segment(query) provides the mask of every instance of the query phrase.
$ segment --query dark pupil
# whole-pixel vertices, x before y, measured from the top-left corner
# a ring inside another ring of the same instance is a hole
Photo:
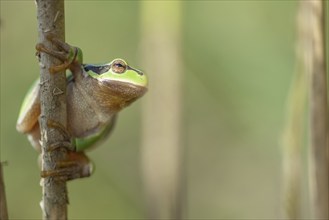
[[[123,68],[123,65],[119,63],[117,63],[116,62],[115,67],[119,68]]]

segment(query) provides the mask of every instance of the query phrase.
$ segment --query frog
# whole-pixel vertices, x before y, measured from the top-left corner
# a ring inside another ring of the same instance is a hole
[[[109,62],[98,64],[87,64],[83,63],[83,53],[81,49],[62,41],[50,34],[45,37],[53,44],[55,49],[50,49],[40,42],[36,46],[37,54],[45,53],[55,57],[63,62],[63,64],[49,68],[49,72],[54,74],[58,72],[68,70],[66,79],[67,127],[63,129],[70,137],[70,143],[74,149],[67,151],[67,160],[58,162],[55,169],[51,171],[45,171],[41,173],[42,177],[61,175],[68,170],[74,171],[66,175],[67,180],[88,177],[94,172],[94,164],[88,157],[85,152],[95,147],[108,138],[109,138],[115,126],[119,112],[140,98],[147,92],[148,78],[142,71],[131,66],[123,59],[117,58]],[[17,131],[27,135],[29,141],[34,148],[41,154],[42,150],[41,135],[39,123],[39,118],[41,113],[40,98],[40,79],[37,79],[33,84],[23,100],[17,121],[16,126]]]

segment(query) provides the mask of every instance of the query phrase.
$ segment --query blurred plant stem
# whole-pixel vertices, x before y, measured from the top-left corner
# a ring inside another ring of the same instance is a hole
[[[49,67],[62,63],[57,59],[44,53],[40,53],[40,92],[41,112],[40,121],[42,148],[42,171],[51,171],[55,169],[58,162],[66,159],[66,150],[50,150],[51,144],[60,142],[68,138],[58,129],[50,128],[47,123],[51,120],[62,125],[65,129],[67,124],[66,101],[66,82],[65,71],[54,74],[49,74]],[[39,42],[44,44],[47,48],[54,49],[54,45],[46,39],[46,33],[51,32],[57,38],[64,41],[65,32],[64,19],[64,0],[37,0],[37,12],[38,26]],[[43,191],[43,198],[41,204],[43,212],[43,219],[55,219],[53,220],[67,219],[67,206],[68,202],[66,181],[58,177],[48,176],[42,179]]]
[[[182,171],[183,159],[183,147],[181,138],[182,134],[181,128],[182,90],[182,65],[181,42],[181,2],[177,1],[163,2],[153,2],[141,1],[142,43],[142,54],[143,64],[150,78],[149,91],[144,99],[143,114],[142,160],[142,167],[143,179],[146,197],[148,217],[151,219],[181,219],[183,204],[182,186],[184,175]]]
[[[5,188],[3,172],[3,164],[4,166],[5,162],[0,162],[0,220],[7,220],[8,218],[8,214],[7,203],[6,199]]]
[[[305,35],[305,15],[308,9],[305,4],[300,4],[298,9],[297,20],[297,34],[296,57],[296,65],[289,96],[287,100],[287,110],[282,142],[283,152],[283,175],[284,187],[283,192],[285,216],[289,219],[297,219],[301,217],[301,198],[302,176],[302,159],[301,157],[303,144],[305,140],[305,123],[306,111],[307,89],[307,77],[305,69],[305,63],[307,63],[309,59],[309,55],[304,52],[307,45],[307,35]]]
[[[284,186],[283,193],[285,214],[288,219],[296,219],[300,218],[301,202],[301,180],[302,182],[301,173],[301,151],[303,144],[305,133],[306,94],[306,89],[307,89],[305,72],[302,67],[303,62],[305,58],[301,52],[302,45],[301,32],[299,28],[299,38],[297,46],[297,62],[294,75],[291,86],[289,96],[287,100],[287,108],[285,124],[282,141],[283,159],[283,176]],[[299,15],[299,20],[302,15],[302,8],[300,8]]]
[[[325,1],[317,0],[310,1],[301,1],[305,8],[304,23],[305,44],[304,53],[308,55],[308,58],[305,63],[305,69],[309,75],[310,83],[310,93],[309,97],[310,107],[310,121],[309,125],[310,135],[310,152],[309,175],[311,191],[312,217],[319,219],[329,219],[328,209],[329,205],[328,199],[329,195],[329,172],[328,149],[328,122],[327,81],[325,50],[326,41],[325,34]]]
[[[312,217],[322,219],[328,219],[328,187],[329,170],[328,151],[328,127],[327,78],[325,58],[325,6],[324,1],[313,0],[300,2],[298,16],[297,70],[292,84],[291,93],[288,102],[289,106],[283,140],[284,168],[284,192],[285,208],[286,214],[289,219],[296,219],[301,217],[300,209],[301,201],[301,149],[303,141],[306,94],[307,87],[306,78],[310,80],[309,87],[309,102],[310,108],[309,115],[310,119],[309,128],[310,136],[309,175],[311,191]]]

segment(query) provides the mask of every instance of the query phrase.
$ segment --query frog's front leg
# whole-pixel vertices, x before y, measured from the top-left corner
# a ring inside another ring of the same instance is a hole
[[[84,153],[85,152],[76,152],[70,151],[67,155],[67,159],[56,163],[56,168],[53,170],[45,171],[41,171],[41,176],[42,178],[49,177],[59,177],[60,180],[66,181],[75,179],[80,178],[88,177],[92,174],[93,170],[93,164],[89,159]]]
[[[36,49],[38,53],[43,52],[55,57],[63,62],[64,63],[56,66],[54,66],[50,67],[49,72],[54,73],[66,70],[67,69],[71,67],[69,66],[75,63],[81,64],[82,62],[82,50],[77,47],[70,46],[70,45],[56,38],[51,34],[49,34],[45,37],[50,41],[56,46],[58,50],[54,50],[47,47],[44,44],[40,43],[36,44]]]

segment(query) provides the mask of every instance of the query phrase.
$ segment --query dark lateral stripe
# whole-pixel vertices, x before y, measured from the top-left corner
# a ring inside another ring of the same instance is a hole
[[[139,74],[139,75],[143,75],[143,72],[137,69],[133,68],[129,66],[127,66],[127,69],[133,70]]]
[[[95,65],[87,64],[85,65],[84,66],[84,70],[87,71],[91,71],[99,75],[104,73],[108,71],[111,67],[110,65],[103,65],[99,66]]]

